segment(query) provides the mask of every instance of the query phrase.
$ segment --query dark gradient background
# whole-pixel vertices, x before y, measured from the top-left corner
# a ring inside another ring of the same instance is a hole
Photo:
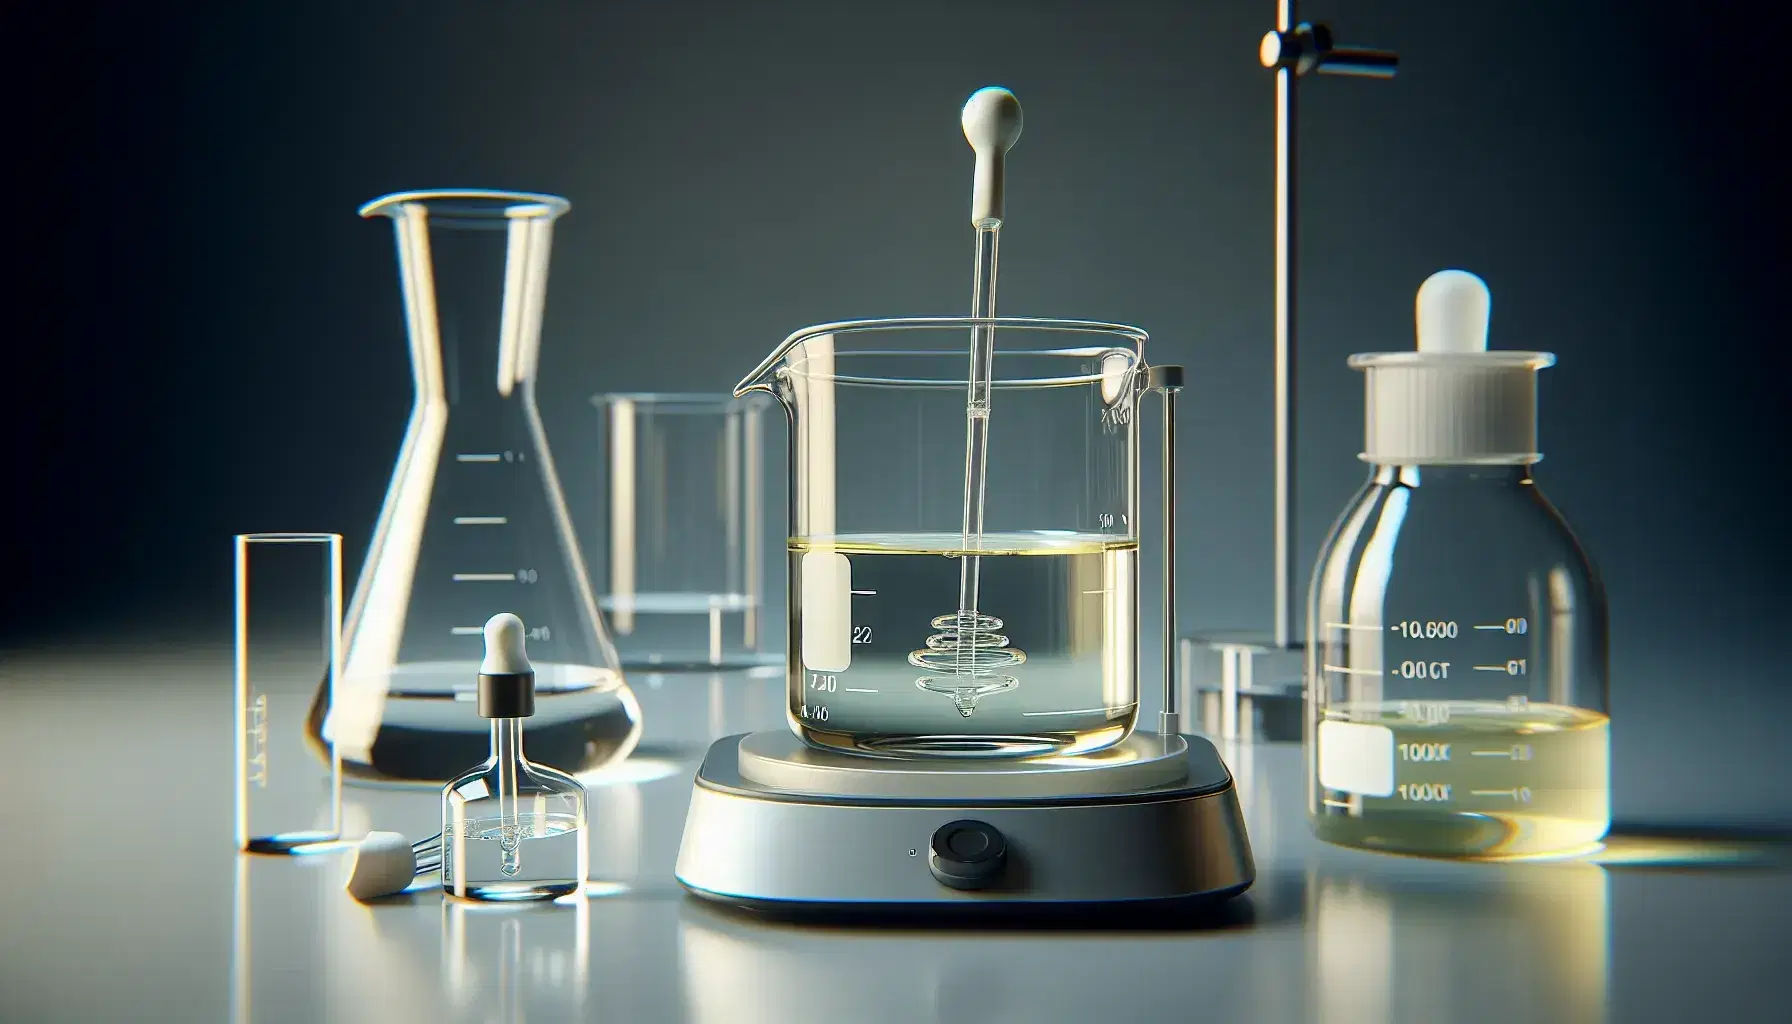
[[[1272,81],[1255,60],[1272,2],[1078,2],[159,5],[62,14],[80,25],[11,24],[26,65],[29,127],[70,129],[76,103],[93,100],[76,153],[27,145],[13,162],[43,184],[15,198],[14,254],[35,266],[16,305],[10,437],[26,439],[12,472],[3,625],[8,645],[104,644],[124,630],[217,640],[227,635],[230,534],[256,530],[341,530],[354,574],[400,438],[410,392],[389,228],[356,218],[358,203],[389,190],[460,185],[555,191],[575,204],[558,229],[545,332],[543,406],[564,467],[594,457],[589,393],[612,389],[723,390],[793,328],[835,318],[966,310],[969,298],[968,153],[956,112],[976,86],[1004,83],[1026,104],[1026,132],[1011,160],[1001,311],[1123,320],[1152,331],[1157,360],[1187,363],[1182,534],[1184,630],[1269,624]],[[1303,86],[1302,564],[1360,481],[1361,378],[1343,364],[1352,351],[1411,347],[1413,289],[1445,265],[1476,270],[1494,290],[1493,344],[1558,352],[1542,383],[1542,482],[1603,567],[1610,591],[1618,814],[1653,820],[1792,821],[1785,773],[1788,602],[1785,502],[1784,164],[1770,158],[1788,118],[1766,26],[1741,5],[1333,0],[1304,7],[1351,41],[1401,50],[1394,83],[1315,79]]]

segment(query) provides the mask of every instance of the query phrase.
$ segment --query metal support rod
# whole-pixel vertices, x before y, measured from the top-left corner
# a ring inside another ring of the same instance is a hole
[[[1294,399],[1297,329],[1296,190],[1297,156],[1295,66],[1289,65],[1276,70],[1275,226],[1274,413],[1274,644],[1285,649],[1293,640],[1294,619],[1296,520],[1296,483],[1293,449],[1297,426]],[[1290,33],[1296,25],[1295,0],[1277,0],[1277,33]]]
[[[1335,47],[1329,27],[1299,22],[1295,0],[1277,0],[1277,25],[1260,43],[1259,62],[1276,72],[1274,402],[1274,645],[1285,650],[1296,642],[1297,567],[1296,386],[1298,279],[1298,159],[1297,78],[1310,72],[1353,77],[1389,78],[1395,74],[1399,58],[1392,51]]]
[[[1176,522],[1175,443],[1175,395],[1183,388],[1183,367],[1174,365],[1154,367],[1149,371],[1147,388],[1161,392],[1164,401],[1161,476],[1162,485],[1163,561],[1163,707],[1160,719],[1160,734],[1167,737],[1180,735],[1182,731],[1182,715],[1179,709],[1175,651],[1177,622],[1175,581],[1176,571],[1175,526]]]

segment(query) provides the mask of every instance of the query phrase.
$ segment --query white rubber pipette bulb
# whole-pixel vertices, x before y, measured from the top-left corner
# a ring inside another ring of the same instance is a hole
[[[525,648],[525,627],[523,621],[513,613],[504,612],[491,617],[483,628],[485,652],[479,671],[485,675],[518,675],[533,672]]]
[[[997,87],[986,87],[975,92],[966,103],[961,120],[964,133],[976,156],[971,224],[975,227],[1001,223],[1004,216],[1005,155],[1021,135],[1023,119],[1019,102],[1008,89]]]
[[[1486,351],[1491,303],[1490,293],[1485,283],[1476,275],[1462,270],[1443,270],[1432,275],[1420,286],[1416,301],[1417,350],[1429,353],[1477,353]]]
[[[359,845],[345,887],[355,899],[363,901],[396,894],[410,886],[416,875],[417,862],[412,846],[400,833],[385,831],[372,831]]]

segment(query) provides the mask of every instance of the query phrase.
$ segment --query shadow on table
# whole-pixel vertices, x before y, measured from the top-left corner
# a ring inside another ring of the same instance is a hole
[[[660,883],[656,882],[630,883],[596,880],[588,880],[583,895],[586,901],[606,900],[643,903],[662,903],[679,901],[685,899],[685,891],[674,883]],[[446,897],[438,876],[419,877],[401,893],[362,901],[363,905],[370,907],[420,906],[441,903]],[[477,901],[452,901],[472,906],[507,906],[524,907],[549,904],[568,905],[575,901],[570,896],[539,904],[482,904]]]
[[[1792,869],[1792,831],[1762,826],[1729,826],[1719,827],[1622,822],[1614,824],[1600,851],[1583,858],[1610,871],[1715,872],[1779,872]]]
[[[1194,901],[1172,907],[1124,905],[1094,908],[1071,905],[1001,906],[896,907],[856,909],[809,909],[794,906],[774,912],[763,912],[690,898],[680,913],[694,920],[776,932],[839,935],[905,933],[910,937],[976,934],[993,938],[1005,933],[1071,932],[1128,933],[1195,933],[1224,931],[1261,926],[1277,915],[1289,920],[1299,915],[1300,899],[1287,890],[1302,883],[1292,874],[1271,890],[1275,895],[1268,899],[1253,891],[1232,899]]]
[[[914,1022],[1113,1019],[1116,997],[1126,1001],[1142,959],[1155,963],[1181,956],[1176,937],[1156,935],[1068,934],[974,929],[849,928],[755,923],[751,918],[693,902],[680,909],[678,939],[680,976],[687,1019],[700,1024],[789,1024],[796,1021],[897,1020]]]

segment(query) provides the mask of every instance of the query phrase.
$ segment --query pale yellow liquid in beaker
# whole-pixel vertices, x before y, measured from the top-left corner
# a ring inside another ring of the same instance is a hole
[[[1393,702],[1337,705],[1327,708],[1325,720],[1383,726],[1392,732],[1395,790],[1389,797],[1363,796],[1319,786],[1320,805],[1312,821],[1316,837],[1329,842],[1395,852],[1454,857],[1507,857],[1570,853],[1591,849],[1609,830],[1609,717],[1594,711],[1557,705],[1467,701]]]
[[[980,645],[977,650],[997,661],[1002,650],[1022,657],[965,677],[912,664],[912,657],[944,634],[931,620],[956,614],[965,543],[958,533],[868,534],[793,539],[789,542],[791,647],[790,719],[804,737],[821,745],[860,752],[917,756],[1002,757],[1078,754],[1108,747],[1129,735],[1137,713],[1137,540],[1095,533],[986,533],[976,551],[980,556],[978,613],[1001,620],[990,632],[1009,639],[1008,646]],[[810,557],[831,561],[841,555],[850,568],[850,590],[805,593],[804,561]],[[850,651],[850,664],[808,664],[804,655],[825,649]],[[814,629],[837,634],[831,643],[814,642],[804,631]]]

